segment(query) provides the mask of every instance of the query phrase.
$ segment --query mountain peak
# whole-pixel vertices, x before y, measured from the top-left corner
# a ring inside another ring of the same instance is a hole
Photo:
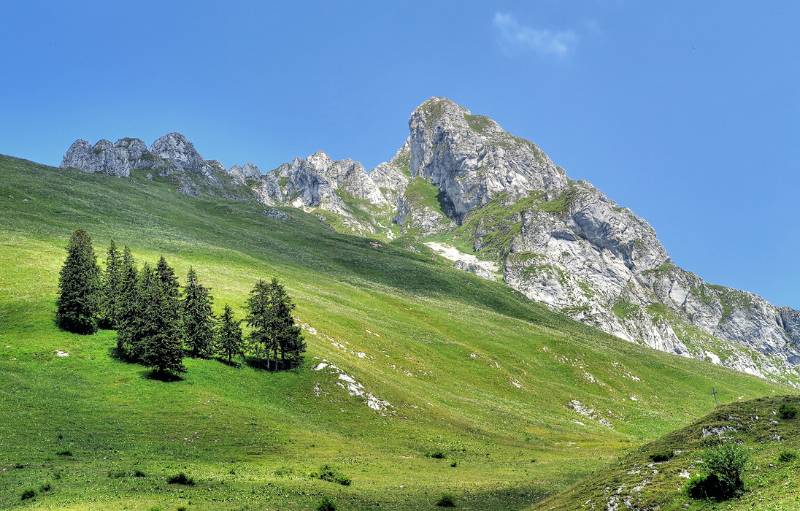
[[[171,132],[156,139],[150,147],[150,152],[157,157],[167,160],[183,170],[198,170],[202,167],[203,159],[197,151],[192,143],[183,134],[176,132]]]
[[[241,183],[244,183],[249,180],[260,178],[262,174],[259,167],[252,163],[249,162],[242,165],[235,165],[231,166],[228,172],[236,180]]]

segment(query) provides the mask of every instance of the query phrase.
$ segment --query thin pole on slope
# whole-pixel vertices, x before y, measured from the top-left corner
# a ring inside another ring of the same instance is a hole
[[[715,407],[718,406],[719,402],[718,404],[717,392],[715,387],[712,387],[711,392],[715,402]]]

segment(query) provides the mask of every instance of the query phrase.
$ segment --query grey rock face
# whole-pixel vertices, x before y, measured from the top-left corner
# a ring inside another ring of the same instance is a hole
[[[378,206],[387,204],[386,200],[360,163],[350,160],[333,161],[325,152],[318,152],[304,159],[297,158],[290,163],[285,164],[264,175],[257,191],[265,204],[290,204],[296,207],[319,207],[335,212],[345,212],[345,201],[352,197]]]
[[[152,160],[151,155],[142,141],[134,138],[123,138],[113,144],[107,140],[101,139],[93,146],[85,140],[80,139],[75,141],[66,152],[61,164],[61,168],[75,168],[86,172],[99,173],[121,177],[128,177],[133,168],[146,168]]]
[[[784,329],[795,344],[800,352],[800,311],[795,310],[787,307],[783,307],[779,309],[783,329]],[[800,359],[797,360],[792,363],[800,363]]]
[[[504,281],[525,295],[622,338],[668,352],[703,359],[754,374],[797,383],[800,378],[793,366],[800,361],[800,312],[775,307],[756,295],[708,284],[698,276],[674,266],[651,226],[628,209],[620,207],[588,183],[571,181],[536,145],[509,135],[491,119],[470,114],[468,110],[440,97],[421,104],[410,119],[409,168],[412,180],[419,176],[436,185],[446,200],[445,214],[455,223],[468,226],[475,251],[498,249],[496,239],[514,232],[502,250]],[[400,195],[396,222],[411,222],[424,233],[451,229],[427,215],[414,216]],[[487,218],[482,209],[487,203],[500,200],[501,218]]]
[[[228,171],[235,180],[241,184],[244,184],[251,180],[259,179],[262,174],[259,168],[254,164],[250,163],[246,163],[243,165],[233,165]]]
[[[123,138],[112,144],[107,140],[100,140],[93,146],[84,140],[77,140],[70,147],[66,153],[61,164],[61,168],[75,168],[85,172],[100,173],[128,178],[133,170],[144,169],[152,171],[147,175],[174,176],[178,184],[178,190],[189,195],[198,195],[201,189],[209,187],[222,189],[222,178],[226,173],[221,163],[215,160],[204,160],[186,137],[178,133],[170,133],[159,138],[148,148],[141,139],[133,138]]]
[[[397,207],[411,179],[409,167],[410,153],[409,142],[407,142],[401,147],[390,161],[382,163],[375,167],[370,173],[371,179],[388,203]]]
[[[179,170],[195,172],[199,172],[204,171],[204,160],[196,150],[191,142],[182,134],[173,132],[165,135],[154,141],[150,148],[150,152],[157,158],[169,163],[168,168],[171,170]]]
[[[542,190],[555,194],[567,186],[567,176],[533,143],[514,137],[506,132],[495,122],[487,117],[473,115],[466,109],[444,98],[431,98],[414,111],[409,122],[410,170],[412,177],[421,176],[438,186],[448,201],[448,215],[458,220],[470,211],[484,205],[500,193],[515,199],[523,198],[533,190]]]
[[[317,208],[340,215],[344,224],[356,232],[369,233],[377,232],[373,222],[365,222],[356,217],[355,208],[368,214],[372,211],[390,207],[389,203],[360,163],[350,160],[333,160],[323,152],[317,152],[306,158],[297,158],[291,162],[284,164],[262,176],[253,186],[259,200],[266,205],[287,205],[308,210]]]

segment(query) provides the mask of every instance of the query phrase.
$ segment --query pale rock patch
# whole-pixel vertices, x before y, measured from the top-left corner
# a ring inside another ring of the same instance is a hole
[[[362,399],[368,407],[382,414],[393,407],[389,402],[381,399],[366,390],[360,382],[350,375],[346,373],[330,362],[323,360],[312,369],[315,371],[321,371],[326,370],[337,376],[337,385],[343,388],[352,396]]]
[[[609,428],[613,428],[613,424],[607,419],[599,416],[594,409],[585,405],[576,399],[572,399],[566,406],[580,415],[590,419],[595,420],[602,425]]]
[[[426,242],[424,244],[436,253],[444,258],[454,262],[456,268],[473,273],[478,276],[488,280],[495,280],[495,276],[499,271],[499,267],[497,263],[490,261],[481,260],[473,255],[464,253],[452,246],[437,242]]]

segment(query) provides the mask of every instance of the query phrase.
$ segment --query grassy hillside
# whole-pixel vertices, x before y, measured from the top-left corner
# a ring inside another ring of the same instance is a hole
[[[684,510],[727,510],[792,511],[800,508],[800,497],[797,491],[797,471],[800,466],[800,417],[785,418],[778,412],[784,403],[799,407],[800,397],[766,398],[726,405],[687,427],[672,433],[639,449],[560,495],[555,496],[536,506],[536,510],[584,510],[605,509],[610,502],[618,502],[622,510],[626,499],[635,509]],[[744,473],[746,491],[742,497],[724,502],[691,500],[684,492],[688,475],[696,475],[704,470],[700,462],[703,450],[720,441],[734,441],[743,444],[752,457]],[[650,456],[661,453],[674,453],[674,458],[654,464]]]
[[[452,493],[460,509],[523,509],[607,465],[616,455],[686,424],[713,409],[712,386],[724,402],[786,392],[783,388],[703,362],[675,357],[624,342],[548,311],[505,287],[453,269],[428,253],[335,233],[315,216],[286,208],[284,221],[255,203],[179,195],[170,183],[105,177],[55,169],[12,158],[0,159],[0,508],[173,510],[314,509],[323,496],[331,496],[342,509],[431,509],[442,494]],[[80,226],[92,234],[99,254],[111,239],[130,245],[140,264],[164,254],[182,278],[191,264],[215,295],[215,311],[230,302],[241,317],[247,293],[256,279],[278,276],[294,297],[309,346],[305,367],[276,375],[247,367],[235,369],[214,361],[188,360],[184,381],[166,383],[149,379],[144,368],[112,359],[113,330],[86,337],[61,332],[52,324],[57,277],[69,233]],[[337,384],[335,372],[312,370],[323,359],[333,363],[391,406],[381,414]],[[353,481],[347,487],[311,476],[327,463]],[[165,478],[183,470],[197,482],[191,487],[168,485]],[[36,491],[36,497],[21,500],[27,489]],[[442,451],[444,460],[429,456]]]

